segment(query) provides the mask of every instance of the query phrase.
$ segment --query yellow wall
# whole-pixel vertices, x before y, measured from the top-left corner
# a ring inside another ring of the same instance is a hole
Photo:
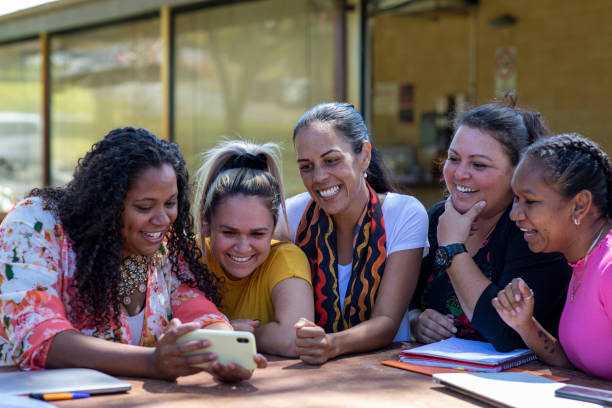
[[[483,0],[481,4],[478,21],[478,82],[477,103],[483,103],[489,99],[493,90],[493,51],[497,46],[512,45],[517,46],[517,85],[520,103],[531,107],[542,113],[552,131],[556,133],[576,131],[598,142],[608,154],[612,153],[612,124],[609,111],[612,98],[612,26],[612,2],[608,0],[575,1],[571,0],[516,0],[511,3],[499,0]],[[512,28],[494,29],[488,23],[489,19],[509,11],[520,19]]]
[[[389,14],[376,16],[372,22],[372,132],[378,144],[384,146],[403,144],[418,146],[420,113],[436,110],[436,100],[443,96],[460,92],[466,95],[469,103],[480,104],[490,101],[494,96],[494,54],[497,47],[512,46],[517,50],[516,83],[519,105],[540,111],[553,133],[576,131],[598,142],[608,154],[612,153],[612,123],[608,112],[612,98],[612,24],[608,23],[612,15],[612,0],[575,1],[571,0],[481,0],[475,10],[464,14],[450,13],[432,13],[416,16]],[[401,124],[396,114],[375,114],[376,83],[414,83],[414,124]],[[489,20],[509,12],[518,18],[517,23],[509,27],[497,28],[492,26]],[[438,189],[423,192],[427,205]],[[425,156],[421,150],[417,150],[421,163]]]
[[[435,21],[426,17],[419,18],[402,16],[387,15],[376,18],[372,42],[372,64],[374,91],[376,82],[385,82],[410,83],[414,84],[415,120],[413,124],[400,124],[396,115],[372,115],[376,140],[384,145],[417,143],[419,134],[419,124],[418,119],[423,112],[435,110],[437,96],[462,92],[467,92],[469,84],[469,35],[470,29],[468,17],[462,16],[444,16]]]

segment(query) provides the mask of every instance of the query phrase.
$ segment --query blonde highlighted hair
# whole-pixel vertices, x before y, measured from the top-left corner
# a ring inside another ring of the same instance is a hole
[[[221,142],[216,146],[203,154],[204,162],[196,173],[196,192],[194,206],[195,233],[200,237],[204,223],[210,223],[212,215],[219,204],[226,199],[239,194],[261,197],[269,209],[276,227],[281,208],[286,225],[287,219],[280,167],[280,149],[277,144],[271,142],[260,144],[243,140],[229,140]]]

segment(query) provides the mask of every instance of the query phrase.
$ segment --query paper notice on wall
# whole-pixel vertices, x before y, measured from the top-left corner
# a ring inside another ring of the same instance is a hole
[[[379,115],[397,115],[398,109],[398,99],[399,91],[397,82],[379,82],[375,84],[374,91],[373,106],[374,114]]]
[[[496,96],[499,97],[504,95],[509,91],[517,88],[517,50],[515,46],[504,46],[495,49],[494,62],[495,66],[494,73],[494,91]]]

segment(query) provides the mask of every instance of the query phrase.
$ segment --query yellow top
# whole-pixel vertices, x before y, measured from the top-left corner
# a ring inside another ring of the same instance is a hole
[[[260,326],[275,320],[274,309],[271,298],[272,289],[280,282],[286,279],[294,277],[301,278],[311,284],[311,271],[307,258],[301,249],[292,243],[272,240],[270,253],[266,259],[251,275],[239,280],[232,280],[227,277],[221,266],[211,253],[210,240],[206,237],[206,257],[209,270],[219,277],[222,283],[221,291],[222,297],[222,305],[218,308],[231,320],[243,318],[248,319],[260,319]]]

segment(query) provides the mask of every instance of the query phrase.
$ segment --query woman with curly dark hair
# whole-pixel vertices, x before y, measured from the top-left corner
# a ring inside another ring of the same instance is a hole
[[[189,207],[188,172],[178,146],[159,139],[146,130],[127,127],[113,130],[79,161],[72,180],[64,187],[36,189],[6,217],[0,228],[0,317],[3,323],[0,333],[0,365],[18,364],[22,369],[65,367],[88,367],[118,375],[172,379],[202,371],[193,364],[213,362],[207,370],[224,380],[248,379],[251,372],[234,364],[221,366],[210,353],[187,356],[185,353],[207,347],[207,340],[175,344],[176,339],[186,333],[206,325],[206,329],[232,330],[231,326],[215,305],[219,300],[213,275],[197,261],[202,256],[195,242]],[[265,360],[257,355],[256,360],[259,366],[265,365]]]

